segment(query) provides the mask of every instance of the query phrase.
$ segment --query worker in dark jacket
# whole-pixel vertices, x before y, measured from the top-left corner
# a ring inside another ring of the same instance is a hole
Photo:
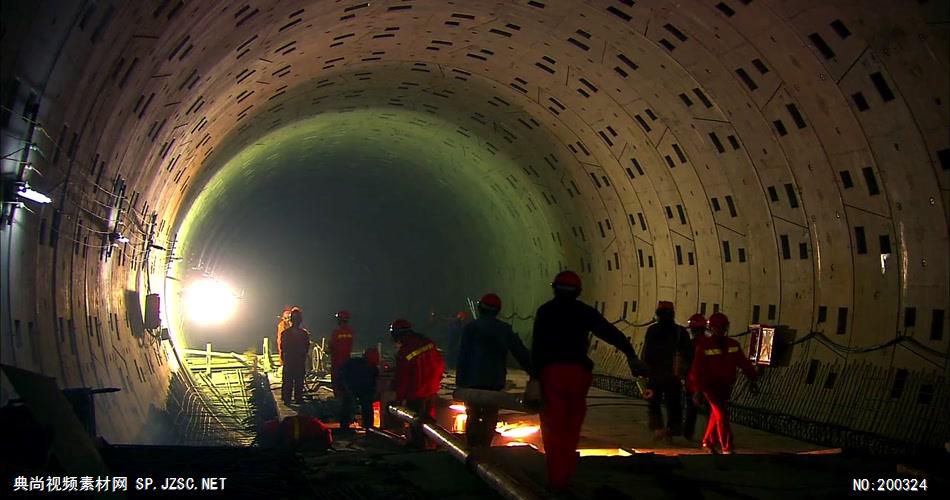
[[[364,429],[373,426],[373,404],[377,399],[377,382],[379,374],[379,352],[374,348],[369,348],[364,351],[362,358],[352,358],[343,363],[338,372],[343,386],[339,418],[341,430],[348,430],[351,421],[354,402],[358,402],[362,419],[361,424]]]
[[[682,393],[681,370],[685,372],[685,359],[690,356],[691,344],[686,330],[675,322],[674,303],[667,301],[659,301],[656,311],[656,322],[647,329],[642,351],[643,359],[651,374],[648,387],[654,392],[648,403],[648,423],[657,440],[666,438],[668,442],[681,433],[682,419]],[[667,409],[667,421],[664,427],[661,407],[664,402]]]
[[[396,365],[392,388],[395,393],[394,404],[402,404],[422,418],[434,418],[438,393],[441,387],[441,382],[444,372],[444,359],[435,344],[427,337],[414,331],[410,322],[404,319],[398,319],[390,324],[390,330],[393,340],[397,347]],[[427,443],[422,434],[410,428],[408,439],[410,446],[418,448],[432,447],[431,443]]]
[[[478,305],[479,317],[465,326],[462,335],[456,381],[458,387],[499,391],[505,389],[507,373],[507,354],[509,350],[524,370],[530,373],[530,353],[509,324],[496,318],[502,307],[501,299],[495,294],[489,293],[481,298]],[[467,404],[466,409],[467,416],[466,425],[467,440],[470,447],[490,447],[494,437],[498,416],[498,406]]]
[[[554,298],[538,308],[535,317],[532,342],[532,375],[540,379],[542,407],[541,414],[542,437],[546,456],[549,488],[554,492],[562,491],[567,488],[575,471],[578,457],[576,450],[586,410],[586,398],[592,379],[593,362],[587,355],[589,348],[589,333],[614,346],[626,355],[633,376],[645,373],[645,366],[638,358],[628,338],[595,309],[577,299],[581,291],[581,278],[572,271],[562,271],[553,280]]]
[[[281,396],[284,403],[289,405],[292,397],[294,402],[303,403],[303,382],[305,374],[306,359],[309,352],[310,340],[310,333],[300,326],[303,320],[302,313],[299,308],[294,308],[291,313],[291,327],[282,332],[279,347],[283,361]]]

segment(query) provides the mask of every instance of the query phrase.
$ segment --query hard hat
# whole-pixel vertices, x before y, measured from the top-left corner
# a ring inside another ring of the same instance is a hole
[[[664,310],[674,310],[674,306],[673,302],[669,301],[659,301],[657,307],[657,311]]]
[[[580,289],[582,286],[581,279],[577,274],[572,271],[567,270],[561,272],[556,275],[552,283],[552,287],[565,290],[574,289]]]
[[[710,329],[714,329],[723,330],[729,326],[729,321],[728,317],[724,314],[720,312],[715,312],[708,320],[707,325]]]
[[[462,311],[461,311],[456,314],[456,319],[461,320],[465,320],[468,316],[466,312]]]
[[[368,348],[364,350],[363,356],[367,362],[374,366],[378,366],[380,359],[379,351],[375,348]]]
[[[406,332],[411,331],[412,327],[411,323],[407,320],[399,318],[393,321],[390,325],[390,333],[395,336]]]
[[[697,313],[689,317],[687,325],[689,329],[700,328],[706,328],[707,324],[707,320],[703,314]]]
[[[337,318],[341,320],[346,321],[350,319],[350,313],[346,310],[342,310],[338,312],[337,312],[335,316]]]
[[[496,311],[500,311],[502,304],[501,300],[499,296],[493,293],[490,293],[485,295],[480,299],[479,304],[480,307],[489,310]]]

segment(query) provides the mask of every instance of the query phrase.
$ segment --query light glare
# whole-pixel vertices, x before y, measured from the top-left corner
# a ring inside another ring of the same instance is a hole
[[[32,189],[27,185],[23,185],[17,192],[20,197],[39,203],[44,204],[49,204],[52,200],[51,198],[44,194],[36,191]]]
[[[501,421],[496,424],[496,431],[504,437],[513,438],[523,438],[537,433],[540,429],[540,425],[535,425],[523,423],[509,423]]]
[[[231,317],[237,308],[237,296],[229,286],[222,282],[207,278],[191,283],[184,292],[184,301],[189,317],[192,322],[203,325],[213,325],[222,323]]]

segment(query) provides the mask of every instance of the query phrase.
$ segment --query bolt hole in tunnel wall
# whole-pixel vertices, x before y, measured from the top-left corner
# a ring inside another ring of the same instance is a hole
[[[392,312],[418,317],[433,308],[493,289],[506,298],[506,310],[526,317],[547,295],[546,283],[558,268],[582,272],[586,299],[610,318],[645,324],[658,300],[674,300],[680,315],[725,311],[738,333],[751,323],[778,324],[790,341],[821,333],[793,346],[782,365],[768,369],[761,395],[744,406],[932,447],[947,440],[948,266],[947,2],[612,1],[408,2],[5,2],[4,9],[2,120],[3,218],[2,362],[54,376],[61,386],[117,386],[124,390],[104,399],[100,430],[115,442],[138,440],[150,406],[165,404],[171,371],[161,345],[138,333],[127,311],[140,311],[147,292],[163,293],[167,324],[179,348],[215,333],[180,328],[174,276],[205,263],[235,275],[249,302],[266,278],[241,274],[237,249],[259,228],[280,226],[281,220],[261,218],[267,206],[290,206],[279,185],[313,203],[306,210],[342,219],[395,221],[399,212],[420,214],[419,224],[404,227],[430,255],[452,254],[467,264],[453,275],[446,258],[410,263],[404,252],[361,275],[363,330],[371,333]],[[388,302],[380,284],[401,280],[407,269],[433,278],[413,281],[412,293],[429,300]],[[380,195],[350,211],[336,211],[310,189]],[[624,376],[624,362],[611,348],[597,342],[591,352],[604,376]],[[326,327],[321,311],[341,307],[321,291],[308,298],[313,328]],[[20,198],[5,187],[24,181],[53,200],[44,206]],[[333,237],[322,239],[318,250],[333,257],[346,249]],[[261,272],[273,282],[291,283],[294,276]],[[392,198],[381,185],[397,187],[410,195]],[[866,351],[901,336],[916,340]],[[636,344],[644,330],[622,324]],[[428,228],[458,228],[439,239]],[[515,322],[528,341],[531,321]],[[15,394],[4,379],[3,401]]]

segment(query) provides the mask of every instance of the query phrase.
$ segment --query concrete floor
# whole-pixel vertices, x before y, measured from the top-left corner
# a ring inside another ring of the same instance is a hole
[[[824,447],[738,425],[733,426],[737,449],[736,456],[710,456],[695,443],[678,436],[671,444],[654,441],[652,431],[648,430],[646,402],[592,387],[588,399],[588,411],[583,428],[579,449],[592,454],[581,458],[572,493],[576,498],[803,498],[838,498],[850,494],[853,477],[899,477],[896,462],[855,457]],[[353,488],[375,488],[378,493],[399,483],[406,498],[490,498],[495,495],[445,452],[407,452],[369,435],[357,433],[335,436],[338,454],[306,456],[307,475],[321,478],[335,488],[351,483]],[[538,434],[516,439],[498,436],[487,459],[501,465],[509,473],[543,489],[546,479],[543,445]],[[370,465],[374,468],[382,467],[394,475],[385,481],[358,482],[356,470]],[[443,426],[450,428],[453,412],[447,408],[454,380],[449,373],[442,395],[444,405],[438,417]],[[538,423],[538,416],[502,411],[500,420],[529,424]],[[321,404],[332,405],[327,390],[315,395],[319,401],[304,406],[304,412],[319,411]],[[509,392],[520,393],[527,378],[522,372],[512,372]],[[695,435],[700,436],[706,424],[706,418],[700,415]],[[621,450],[633,453],[628,456],[598,456]],[[301,408],[294,405],[287,407],[279,403],[283,414]],[[532,446],[510,446],[515,441]]]
[[[647,403],[643,400],[609,392],[592,387],[588,394],[588,408],[579,445],[583,449],[614,449],[621,448],[642,453],[655,453],[661,455],[682,455],[705,454],[699,443],[707,422],[707,417],[703,415],[698,416],[693,443],[680,436],[675,438],[670,445],[664,440],[656,441],[647,424]],[[739,425],[732,425],[737,454],[788,453],[833,453],[837,451],[821,446]],[[509,392],[518,393],[523,391],[528,378],[521,370],[510,370],[509,375]],[[538,423],[537,417],[513,413],[502,413],[501,419]],[[539,438],[523,439],[544,451]],[[499,436],[493,445],[507,445],[511,440]],[[447,383],[454,385],[454,379],[450,373],[446,378]],[[450,391],[446,391],[446,397],[450,397]]]
[[[588,408],[579,445],[583,449],[623,449],[639,453],[652,453],[669,456],[707,454],[698,444],[707,423],[707,416],[700,414],[697,420],[694,441],[688,441],[682,436],[676,436],[671,444],[663,440],[656,441],[647,424],[647,403],[643,400],[609,392],[592,387],[588,394]],[[826,454],[840,451],[740,425],[732,425],[737,454],[792,453]],[[516,439],[497,436],[493,446],[507,446],[520,442],[529,444],[543,452],[543,446],[539,434]],[[278,374],[270,375],[280,416],[295,415],[300,406],[282,404],[279,395],[280,379]],[[519,370],[510,370],[508,379],[509,393],[521,394],[528,379],[527,374]],[[499,416],[501,421],[529,424],[539,424],[538,416],[502,410]],[[448,372],[444,380],[441,397],[446,405],[451,401],[454,387],[454,373]],[[453,412],[445,410],[439,413],[439,421],[444,427],[451,429]],[[328,389],[322,388],[308,396],[320,401],[325,401],[332,396]],[[318,412],[320,417],[325,418],[335,414]],[[312,407],[304,411],[314,411]],[[335,422],[327,422],[333,427]]]

